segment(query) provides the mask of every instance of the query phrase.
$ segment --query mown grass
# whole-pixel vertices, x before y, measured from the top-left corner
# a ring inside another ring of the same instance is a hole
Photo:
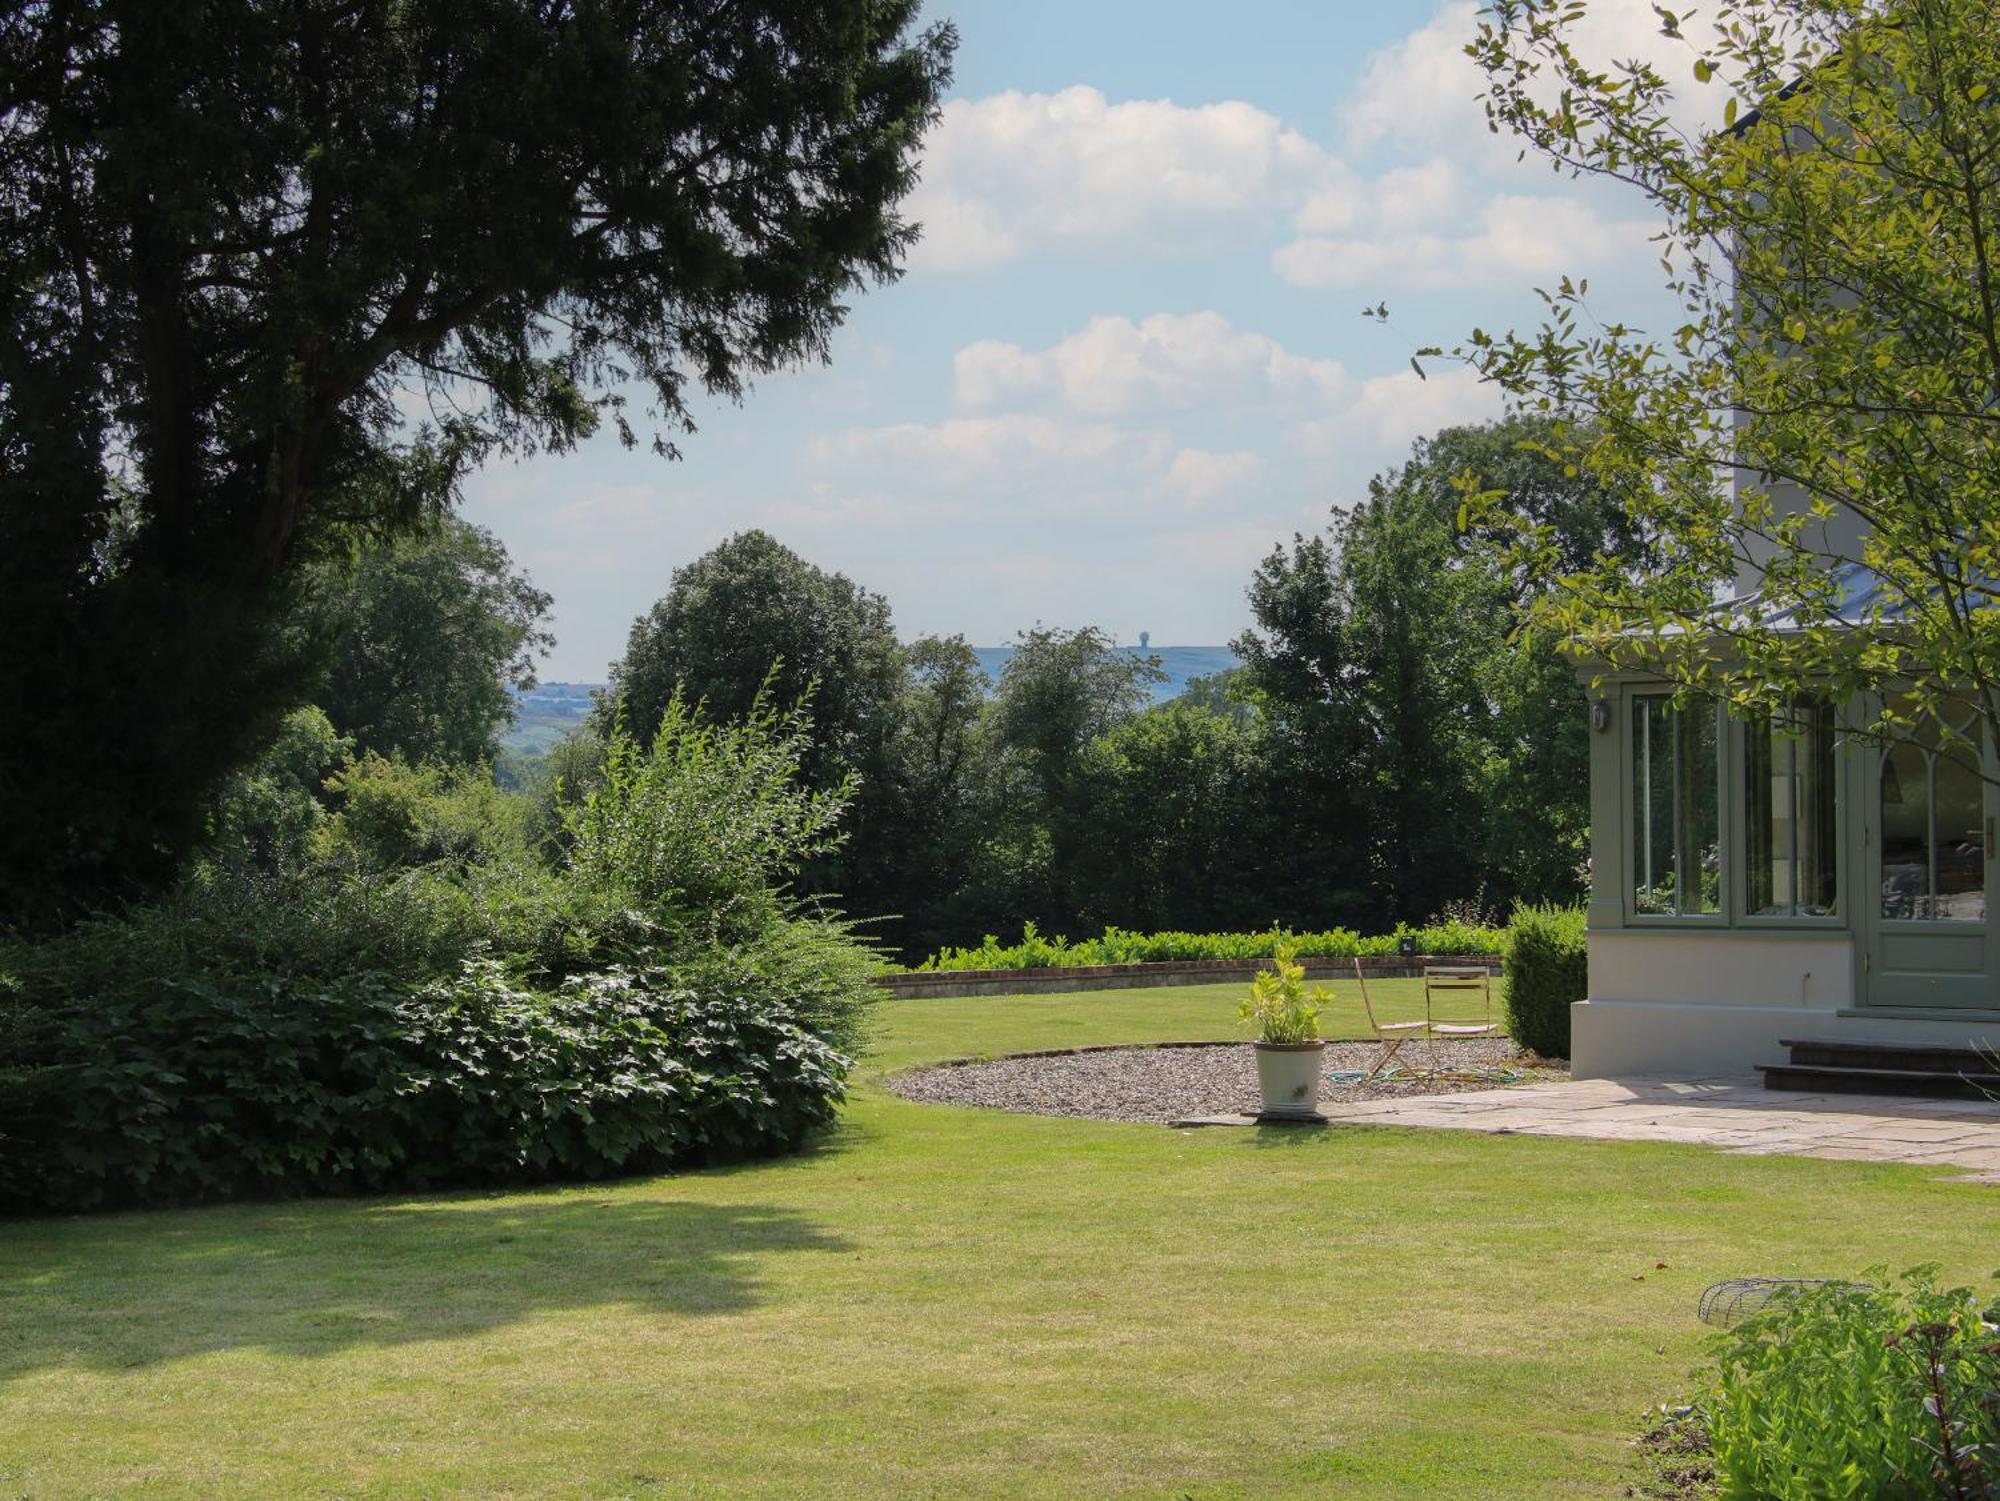
[[[1032,1050],[1113,1044],[1248,1038],[1251,1032],[1238,1018],[1237,1005],[1248,986],[1237,983],[1001,997],[969,997],[887,1002],[882,1008],[872,1064],[885,1071],[943,1057],[971,1057]],[[1329,1038],[1358,1038],[1370,1035],[1358,987],[1353,980],[1322,982],[1334,997],[1321,1012],[1321,1030]],[[1380,1020],[1401,1020],[1423,1015],[1422,981],[1414,979],[1369,980],[1367,992]],[[1480,1003],[1475,993],[1455,993],[1448,1011],[1440,1002],[1439,1019],[1476,1019]],[[1501,981],[1494,979],[1494,1020],[1501,1019]]]
[[[912,1105],[865,1081],[836,1136],[805,1157],[727,1170],[532,1193],[274,1205],[0,1225],[0,1494],[937,1497],[1606,1496],[1621,1489],[1638,1411],[1679,1389],[1702,1344],[1694,1300],[1707,1281],[1750,1272],[1837,1273],[1937,1259],[1954,1275],[1984,1277],[1996,1260],[2000,1196],[1905,1167],[1726,1156],[1694,1148],[1365,1129],[1195,1132]],[[1234,1035],[1229,986],[1056,997],[889,1004],[875,1070],[941,1056],[1165,1036]]]

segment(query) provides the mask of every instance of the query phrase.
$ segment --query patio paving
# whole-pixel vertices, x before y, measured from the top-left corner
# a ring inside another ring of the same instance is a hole
[[[1567,1081],[1361,1103],[1322,1103],[1320,1110],[1328,1123],[1412,1127],[1625,1141],[1677,1142],[1751,1155],[1792,1155],[1837,1160],[1896,1162],[1958,1169],[1960,1180],[2000,1184],[2000,1102],[1914,1099],[1888,1096],[1771,1091],[1753,1075],[1680,1080],[1639,1078]],[[1254,1116],[1201,1116],[1174,1122],[1180,1126],[1255,1125]]]

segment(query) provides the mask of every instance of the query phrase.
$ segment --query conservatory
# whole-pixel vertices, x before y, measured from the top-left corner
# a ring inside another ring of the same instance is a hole
[[[1968,709],[1910,740],[1884,744],[1851,732],[1872,721],[1874,705],[1801,700],[1775,720],[1745,720],[1701,699],[1679,704],[1657,679],[1588,673],[1592,689],[1592,838],[1588,999],[1573,1007],[1573,1063],[1578,1077],[1641,1073],[1739,1073],[1784,1059],[1781,1044],[1800,1039],[1957,1048],[2000,1046],[2000,967],[1992,911],[1996,798],[1992,752],[1971,749],[1981,739]],[[1866,608],[1866,578],[1856,569],[1846,583],[1857,616]]]

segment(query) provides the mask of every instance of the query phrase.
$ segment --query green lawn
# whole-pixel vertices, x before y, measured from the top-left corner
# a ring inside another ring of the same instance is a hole
[[[1702,1343],[1693,1305],[1705,1282],[1750,1272],[1837,1273],[1935,1258],[1954,1274],[1983,1277],[2000,1259],[2000,1195],[1901,1167],[1729,1157],[1695,1149],[1368,1129],[1192,1132],[911,1105],[864,1083],[835,1138],[803,1158],[724,1171],[546,1192],[278,1205],[0,1225],[0,1495],[411,1494],[818,1497],[1615,1496],[1637,1412],[1677,1390]],[[1232,1035],[1231,987],[890,1004],[878,1063],[1105,1040]]]

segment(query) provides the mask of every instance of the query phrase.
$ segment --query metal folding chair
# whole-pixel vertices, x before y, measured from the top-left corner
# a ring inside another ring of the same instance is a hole
[[[1444,1071],[1437,1055],[1436,1044],[1439,1039],[1470,1038],[1496,1035],[1501,1028],[1493,1020],[1490,975],[1483,967],[1427,967],[1423,971],[1425,1002],[1425,1031],[1434,1075]],[[1482,1020],[1478,1022],[1441,1022],[1437,1019],[1435,997],[1439,993],[1470,992],[1479,991],[1482,1005]]]
[[[1380,1049],[1372,1067],[1364,1074],[1361,1083],[1371,1082],[1383,1073],[1405,1045],[1427,1031],[1428,1021],[1391,1022],[1385,1023],[1379,1020],[1373,1010],[1361,961],[1357,955],[1353,961],[1356,980],[1360,990],[1366,1016]]]

